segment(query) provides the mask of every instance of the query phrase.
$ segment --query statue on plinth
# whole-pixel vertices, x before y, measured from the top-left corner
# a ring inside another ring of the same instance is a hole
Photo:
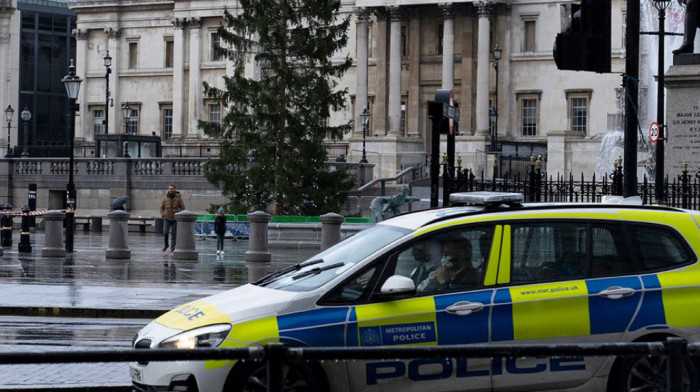
[[[685,4],[684,38],[683,44],[678,48],[672,51],[674,55],[694,52],[694,42],[697,30],[700,26],[700,0],[677,0],[681,5]]]

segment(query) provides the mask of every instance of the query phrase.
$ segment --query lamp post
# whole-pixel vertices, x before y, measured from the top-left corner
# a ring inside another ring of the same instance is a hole
[[[368,131],[369,119],[370,114],[367,107],[364,107],[360,115],[362,123],[363,135],[363,140],[362,157],[359,163],[368,163],[366,156],[366,136]]]
[[[124,120],[125,125],[124,130],[125,130],[123,134],[128,135],[128,124],[131,116],[132,110],[132,109],[129,103],[128,102],[123,104],[121,109]],[[128,141],[124,141],[124,147],[123,157],[130,157],[128,150]]]
[[[657,122],[659,125],[659,137],[656,143],[656,161],[655,184],[655,202],[658,204],[665,204],[664,185],[664,144],[665,140],[664,101],[664,63],[665,47],[664,43],[665,37],[665,13],[672,0],[653,0],[653,5],[659,12],[659,29],[658,33],[659,37],[658,63],[657,96]]]
[[[73,63],[73,59],[70,60],[69,73],[60,81],[63,83],[70,102],[69,112],[69,176],[67,188],[67,201],[66,224],[66,234],[65,247],[67,252],[73,252],[74,217],[75,199],[76,198],[74,180],[73,182],[74,168],[74,147],[75,125],[75,113],[78,109],[76,102],[79,92],[82,79],[75,74],[75,67]]]
[[[6,156],[4,157],[8,158],[11,157],[10,139],[12,118],[14,113],[14,109],[9,104],[8,106],[5,110],[5,114],[6,118],[8,131],[7,138],[7,149]]]
[[[105,134],[108,134],[108,129],[109,107],[110,99],[109,80],[109,76],[112,72],[111,67],[111,63],[112,59],[110,55],[108,49],[104,58],[103,56],[104,65],[106,68],[106,72],[105,76],[106,82],[106,96],[105,107],[104,126]]]
[[[23,135],[23,151],[21,155],[24,158],[29,157],[28,149],[29,139],[28,124],[32,117],[31,113],[26,106],[21,113],[21,118],[24,122]]]
[[[490,151],[493,152],[498,151],[497,145],[498,139],[497,133],[498,131],[498,100],[499,78],[499,61],[502,55],[502,50],[497,43],[492,50],[492,54],[495,61],[494,65],[495,71],[496,80],[495,99],[493,107],[490,111],[489,116],[493,123],[493,129],[491,133],[490,144]]]

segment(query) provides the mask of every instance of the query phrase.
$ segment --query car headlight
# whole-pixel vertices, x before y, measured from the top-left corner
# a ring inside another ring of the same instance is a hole
[[[159,344],[160,348],[192,349],[197,348],[209,348],[218,347],[225,339],[231,328],[231,324],[219,324],[198,328],[184,332],[166,339]]]

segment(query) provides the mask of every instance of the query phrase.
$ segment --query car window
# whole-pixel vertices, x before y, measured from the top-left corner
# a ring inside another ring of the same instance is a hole
[[[461,291],[481,286],[493,236],[493,227],[473,227],[453,230],[422,238],[395,252],[385,273],[384,278],[394,275],[400,275],[412,279],[417,289],[417,295],[430,295],[445,292]]]
[[[662,226],[648,225],[637,225],[629,224],[627,229],[634,254],[634,263],[637,271],[643,273],[675,268],[683,265],[695,260],[695,256],[690,251],[687,244],[680,237],[676,232]]]
[[[511,282],[516,283],[526,283],[543,282],[557,280],[567,280],[584,278],[587,273],[587,234],[586,223],[568,222],[556,223],[544,222],[512,224],[511,260],[512,264],[511,269],[512,273]]]
[[[593,224],[591,231],[591,271],[590,275],[593,277],[610,276],[633,273],[634,271],[629,259],[623,231],[621,225],[617,224]]]

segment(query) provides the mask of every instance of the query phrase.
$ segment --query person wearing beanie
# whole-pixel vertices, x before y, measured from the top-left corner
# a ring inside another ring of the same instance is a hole
[[[214,224],[214,231],[216,235],[217,239],[217,250],[216,255],[223,255],[224,251],[223,247],[226,230],[226,217],[224,214],[224,210],[221,206],[217,212]]]
[[[170,183],[167,194],[162,199],[160,209],[160,213],[163,220],[163,225],[164,245],[161,251],[165,252],[169,248],[168,236],[170,231],[171,237],[170,246],[172,254],[175,250],[177,234],[177,221],[174,215],[184,210],[185,210],[185,205],[181,197],[180,192],[176,191],[175,185],[171,184]]]

